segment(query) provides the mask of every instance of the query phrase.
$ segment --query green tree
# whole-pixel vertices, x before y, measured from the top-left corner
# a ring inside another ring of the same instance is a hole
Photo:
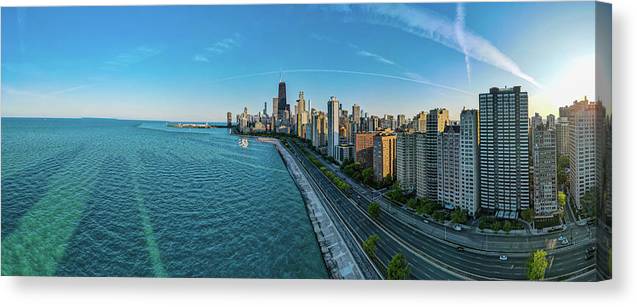
[[[490,224],[490,223],[486,217],[481,217],[479,220],[479,224],[478,226],[480,230],[484,229],[489,228]]]
[[[369,185],[373,184],[373,168],[369,167],[371,168],[366,168],[361,171],[361,179],[364,184],[368,184]]]
[[[346,169],[344,168],[346,167],[354,163],[353,162],[353,161],[349,159],[346,159],[341,163],[340,168],[342,170]]]
[[[369,204],[368,208],[368,212],[371,217],[375,219],[378,219],[380,215],[380,207],[379,203],[375,202],[373,202]]]
[[[406,258],[403,254],[399,253],[394,255],[388,265],[387,272],[387,280],[404,280],[409,278],[410,270],[409,265]]]
[[[501,230],[502,226],[501,222],[499,221],[494,221],[492,225],[492,230],[497,231]]]
[[[419,207],[423,208],[421,209],[422,213],[427,214],[425,215],[431,216],[434,212],[436,208],[436,207],[435,203],[426,198],[422,198],[419,200],[420,204]]]
[[[557,181],[558,187],[560,187],[566,183],[568,179],[567,175],[566,170],[569,166],[569,157],[565,155],[563,155],[558,158],[557,173]]]
[[[565,208],[566,200],[566,194],[564,192],[560,191],[559,193],[558,191],[558,203],[563,210]]]
[[[419,207],[419,205],[417,199],[413,198],[411,198],[406,202],[407,207],[417,210]]]
[[[363,242],[363,249],[368,256],[372,259],[376,257],[377,242],[380,240],[379,236],[375,234],[374,234],[370,236]]]
[[[522,219],[530,223],[533,221],[534,217],[534,213],[532,209],[530,208],[526,208],[528,209],[524,209],[521,213]]]
[[[465,224],[468,220],[468,214],[466,210],[462,210],[462,209],[457,208],[453,210],[451,214],[451,219],[453,223],[460,224]]]
[[[433,213],[433,217],[436,221],[440,222],[443,222],[445,218],[445,213],[441,211],[436,211]]]
[[[548,266],[547,254],[545,250],[540,249],[533,252],[530,257],[528,264],[528,271],[527,275],[529,280],[544,280],[545,272]]]
[[[388,197],[393,200],[400,203],[404,203],[405,201],[405,197],[401,188],[398,182],[396,180],[392,186],[390,190],[387,194]]]
[[[511,231],[512,227],[512,226],[511,222],[507,220],[507,221],[504,222],[503,227],[502,227],[505,232],[508,233]]]
[[[356,173],[357,172],[359,167],[360,167],[360,164],[354,163],[349,163],[349,164],[342,166],[343,172],[347,175],[351,177],[353,177],[354,173]]]
[[[391,175],[388,175],[384,177],[382,182],[382,186],[385,187],[391,186],[393,183],[393,179]]]

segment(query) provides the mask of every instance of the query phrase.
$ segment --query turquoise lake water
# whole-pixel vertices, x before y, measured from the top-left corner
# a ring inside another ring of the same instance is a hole
[[[1,177],[2,275],[113,276],[308,278],[328,278],[327,273],[300,194],[275,148],[271,145],[250,140],[248,149],[238,146],[239,137],[229,134],[227,129],[184,129],[166,128],[165,123],[95,119],[30,119],[2,118]]]

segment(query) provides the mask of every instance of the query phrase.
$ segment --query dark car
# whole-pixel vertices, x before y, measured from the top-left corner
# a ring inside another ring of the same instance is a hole
[[[460,246],[459,246],[456,248],[458,252],[463,252],[464,251],[464,247]]]
[[[592,253],[587,253],[585,256],[585,260],[590,260],[594,258],[596,256]]]

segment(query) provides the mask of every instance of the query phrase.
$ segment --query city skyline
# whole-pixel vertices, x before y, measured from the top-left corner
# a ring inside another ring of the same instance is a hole
[[[392,102],[391,114],[416,115],[419,111],[442,107],[449,109],[451,118],[458,119],[461,108],[477,108],[476,96],[483,88],[519,84],[529,91],[529,113],[557,114],[557,108],[585,96],[594,97],[594,40],[585,34],[594,31],[592,2],[569,3],[496,3],[381,5],[328,5],[224,6],[112,7],[101,9],[82,7],[36,8],[4,8],[2,74],[3,116],[82,117],[110,117],[126,119],[225,121],[225,111],[246,105],[249,110],[259,110],[277,94],[271,85],[283,75],[290,98],[303,90],[312,105],[322,105],[333,95],[345,106],[360,105],[370,114],[388,114],[387,102]],[[486,11],[494,12],[495,22],[485,22],[479,18]],[[536,14],[540,14],[551,23],[531,22]],[[548,27],[555,27],[559,35],[543,36]],[[440,27],[434,28],[419,17],[440,22]],[[379,37],[362,37],[371,27]],[[115,15],[122,26],[107,26]],[[569,5],[568,14],[561,14],[560,5]],[[506,29],[493,27],[501,22],[512,26]],[[120,39],[120,33],[127,33],[131,39]],[[48,31],[35,31],[46,25],[50,26]],[[259,17],[255,21],[239,23],[250,18]],[[317,8],[320,14],[308,14]],[[286,22],[299,27],[285,27]],[[95,42],[94,35],[104,39]],[[82,29],[75,27],[81,21]]]
[[[2,113],[2,276],[184,277],[385,280],[466,280],[599,281],[612,279],[612,150],[611,5],[597,2],[528,2],[520,3],[471,3],[312,5],[250,5],[2,8],[1,75]]]

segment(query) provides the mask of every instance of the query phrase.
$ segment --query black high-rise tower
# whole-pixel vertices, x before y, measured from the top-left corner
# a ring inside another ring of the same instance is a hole
[[[285,111],[288,110],[289,112],[289,107],[287,103],[286,96],[286,86],[285,82],[281,79],[278,86],[278,118],[285,118]]]

